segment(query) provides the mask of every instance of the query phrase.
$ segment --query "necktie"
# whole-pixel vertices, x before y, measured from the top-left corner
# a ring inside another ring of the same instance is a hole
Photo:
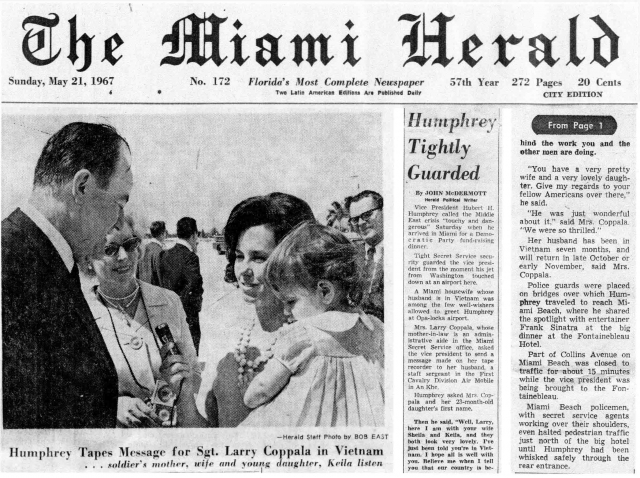
[[[371,290],[372,284],[375,268],[375,260],[374,260],[376,249],[375,251],[375,247],[371,246],[367,251],[366,276],[367,283],[366,281],[366,288],[365,292],[368,294]]]

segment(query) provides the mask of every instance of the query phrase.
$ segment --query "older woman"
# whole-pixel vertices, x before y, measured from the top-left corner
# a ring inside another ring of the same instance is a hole
[[[198,418],[193,394],[199,380],[195,350],[180,300],[176,293],[136,280],[136,269],[140,254],[140,237],[135,233],[133,219],[126,217],[123,227],[113,229],[107,236],[104,251],[91,265],[99,283],[86,294],[88,302],[117,370],[119,382],[119,393],[117,419],[119,427],[144,427],[170,425],[171,408],[157,414],[149,404],[159,379],[165,380],[176,396],[177,426],[197,425]],[[166,323],[182,355],[170,356],[157,331],[157,326]]]
[[[273,193],[268,195],[249,198],[236,205],[230,215],[225,228],[225,238],[228,248],[228,257],[233,266],[239,289],[229,294],[218,302],[202,333],[201,358],[206,364],[197,401],[198,409],[211,425],[223,427],[236,427],[247,417],[251,410],[244,405],[243,397],[250,380],[263,369],[264,365],[272,356],[272,349],[277,340],[280,327],[287,321],[282,304],[265,284],[263,275],[266,260],[285,235],[301,222],[315,219],[307,203],[296,197],[282,193]]]

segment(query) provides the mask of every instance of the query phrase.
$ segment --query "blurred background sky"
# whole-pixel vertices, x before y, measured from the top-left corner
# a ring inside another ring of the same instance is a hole
[[[76,121],[98,122],[112,125],[126,138],[131,148],[134,188],[127,210],[145,230],[153,220],[165,220],[170,232],[175,232],[176,221],[183,216],[195,217],[201,230],[222,229],[233,206],[247,197],[279,191],[295,195],[307,201],[320,221],[324,222],[330,203],[365,189],[382,190],[382,120],[380,113],[255,113],[246,111],[235,113],[208,114],[202,111],[186,114],[130,114],[84,115],[4,114],[2,118],[1,203],[2,219],[28,198],[32,185],[34,168],[41,151],[48,138],[66,124]]]

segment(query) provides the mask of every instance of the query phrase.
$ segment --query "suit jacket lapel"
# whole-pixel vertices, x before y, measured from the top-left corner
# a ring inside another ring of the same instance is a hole
[[[155,328],[164,321],[163,316],[164,307],[168,304],[163,295],[157,292],[154,288],[143,282],[140,282],[142,296],[152,331],[155,335]]]
[[[38,253],[41,257],[50,267],[53,272],[63,280],[68,280],[69,272],[59,253],[46,235],[26,214],[18,209],[7,218],[25,232],[26,239],[30,247]]]
[[[51,280],[60,285],[60,289],[68,292],[73,301],[75,308],[75,315],[87,325],[87,329],[92,336],[92,340],[98,343],[102,342],[102,337],[97,327],[94,322],[92,312],[81,290],[72,278],[65,264],[57,250],[43,231],[23,212],[19,208],[10,215],[8,219],[19,227],[25,234],[29,247],[35,250],[48,265],[53,276]]]

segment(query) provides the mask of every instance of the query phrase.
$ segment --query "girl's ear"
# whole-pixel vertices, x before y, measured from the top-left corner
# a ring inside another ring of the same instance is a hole
[[[328,306],[332,304],[335,300],[337,291],[334,284],[330,281],[326,280],[319,280],[317,287],[317,292],[322,303]]]

